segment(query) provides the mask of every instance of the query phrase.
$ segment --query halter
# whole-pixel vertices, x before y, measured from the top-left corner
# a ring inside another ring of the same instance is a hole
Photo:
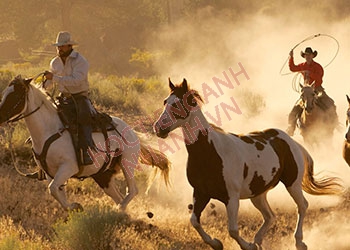
[[[302,105],[305,110],[306,108],[306,103],[302,97],[303,93],[301,93],[301,97],[300,97],[302,101]],[[317,99],[318,97],[316,93],[315,96],[313,98],[313,104],[316,105],[317,105]]]
[[[20,113],[19,115],[14,118],[7,121],[7,123],[13,123],[30,116],[31,115],[38,111],[44,103],[43,101],[39,106],[27,114]],[[15,109],[19,104],[22,99],[21,97],[20,100],[14,105],[13,109]],[[23,96],[23,99],[27,94],[28,92],[26,91]]]
[[[36,112],[40,109],[43,104],[43,103],[42,101],[41,105],[36,108],[32,111],[25,115],[21,114],[20,114],[14,118],[7,121],[7,123],[13,123],[18,121],[24,118],[28,117]]]

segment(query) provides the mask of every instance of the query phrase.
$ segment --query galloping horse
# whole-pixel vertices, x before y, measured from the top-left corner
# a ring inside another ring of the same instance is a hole
[[[204,241],[214,249],[223,249],[223,245],[218,239],[214,239],[205,232],[200,223],[200,217],[203,210],[212,197],[226,204],[230,236],[235,239],[242,249],[247,250],[260,249],[264,236],[274,220],[275,216],[266,200],[267,192],[274,187],[281,181],[285,186],[298,207],[298,221],[295,233],[296,245],[297,249],[308,249],[303,240],[303,232],[302,227],[308,203],[303,194],[302,190],[314,195],[340,194],[343,187],[338,183],[337,178],[331,178],[315,179],[313,173],[313,160],[307,151],[284,132],[278,129],[269,129],[244,135],[240,135],[228,133],[208,123],[201,110],[200,105],[202,100],[197,91],[190,89],[185,78],[180,85],[175,85],[169,80],[170,94],[164,101],[164,110],[154,125],[154,129],[158,137],[166,138],[170,132],[181,126],[188,153],[187,172],[188,181],[194,189],[193,198],[194,205],[191,222]],[[246,242],[239,234],[237,219],[239,204],[239,200],[250,198],[253,204],[260,212],[264,219],[264,223],[256,234],[253,243]]]
[[[301,85],[301,99],[303,103],[304,108],[299,121],[299,127],[302,135],[305,142],[310,145],[317,144],[326,139],[332,139],[334,130],[338,125],[338,118],[336,112],[336,108],[333,104],[331,107],[324,107],[324,110],[319,106],[323,104],[321,104],[319,99],[321,98],[315,91],[313,85]]]
[[[350,99],[348,95],[346,95],[349,106],[347,110],[346,117],[346,124],[347,128],[345,136],[345,139],[343,147],[343,157],[344,159],[350,167]]]
[[[41,159],[36,161],[38,165],[46,172],[49,180],[49,190],[52,196],[67,210],[83,209],[79,203],[69,203],[66,198],[64,185],[69,178],[74,177],[79,178],[92,177],[104,191],[108,195],[124,210],[133,197],[137,195],[138,191],[135,183],[134,174],[134,169],[139,167],[139,162],[149,165],[154,165],[161,169],[164,178],[167,183],[168,179],[169,162],[166,156],[160,152],[150,147],[138,137],[136,133],[123,121],[116,117],[112,117],[112,124],[115,129],[108,132],[107,141],[102,133],[93,133],[93,139],[100,151],[96,153],[93,157],[94,164],[79,168],[71,136],[60,119],[55,106],[49,97],[42,89],[31,83],[31,79],[23,79],[18,75],[8,86],[4,91],[0,107],[0,124],[23,118],[31,135],[34,154],[39,155]],[[124,197],[116,185],[114,177],[120,170],[121,169],[126,179],[128,190],[128,194]]]

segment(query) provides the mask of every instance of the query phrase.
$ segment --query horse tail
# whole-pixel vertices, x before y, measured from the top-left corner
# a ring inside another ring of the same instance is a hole
[[[304,172],[302,184],[302,187],[304,191],[312,195],[341,195],[344,191],[344,189],[339,178],[335,177],[325,177],[315,178],[314,171],[314,163],[312,158],[308,152],[301,146],[304,156]]]
[[[166,185],[167,186],[171,185],[170,184],[169,177],[170,166],[171,164],[169,160],[165,154],[147,144],[147,143],[140,138],[140,161],[143,165],[144,164],[157,167],[154,173],[151,177],[148,182],[148,183],[147,193],[157,173],[157,169],[159,169]]]

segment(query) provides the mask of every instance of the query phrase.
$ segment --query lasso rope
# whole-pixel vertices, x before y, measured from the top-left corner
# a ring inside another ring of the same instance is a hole
[[[297,72],[294,76],[292,82],[292,88],[295,92],[299,93],[301,92],[301,88],[299,82],[300,84],[300,78],[302,78],[302,74],[299,72]]]
[[[7,133],[7,139],[9,143],[9,150],[11,154],[11,157],[14,167],[18,174],[20,174],[22,176],[27,177],[28,175],[20,170],[18,166],[18,163],[15,155],[15,151],[12,144],[13,133],[14,131],[14,127],[8,124]]]
[[[321,36],[328,37],[335,41],[336,45],[337,45],[337,49],[334,55],[330,61],[325,65],[322,67],[324,68],[328,67],[334,60],[338,54],[340,46],[338,40],[332,36],[327,34],[318,34],[307,37],[303,40],[295,45],[291,50],[291,51],[298,47],[300,45],[305,42]],[[302,76],[299,71],[293,78],[292,83],[292,89],[297,92],[300,93],[300,90],[299,81]],[[292,74],[295,72],[291,72],[283,73],[282,72],[286,65],[289,60],[290,57],[288,55],[288,57],[282,66],[279,73],[283,76]]]

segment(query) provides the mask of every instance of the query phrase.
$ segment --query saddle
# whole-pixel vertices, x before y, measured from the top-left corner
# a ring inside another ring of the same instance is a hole
[[[59,102],[57,111],[60,118],[64,126],[69,132],[71,136],[79,165],[84,165],[82,161],[80,144],[78,132],[79,131],[77,123],[76,115],[74,115],[74,111],[71,110],[69,106],[65,106],[65,105]],[[112,121],[112,118],[108,114],[101,112],[97,112],[92,106],[91,108],[93,109],[91,113],[92,114],[91,124],[89,124],[91,127],[91,132],[98,132],[103,134],[106,141],[108,138],[108,131],[116,130],[115,126]],[[92,143],[91,148],[97,150],[97,149],[93,142]]]
[[[322,110],[326,111],[332,107],[336,106],[334,100],[327,95],[324,91],[317,93],[316,104],[316,105],[320,107]]]
[[[112,118],[108,114],[101,112],[97,112],[93,117],[92,130],[94,132],[100,132],[104,134],[105,133],[108,131],[114,130],[115,128],[113,124],[112,123]]]
[[[79,140],[77,130],[77,121],[73,119],[69,119],[69,117],[62,106],[58,103],[57,108],[58,106],[57,112],[64,126],[61,130],[54,134],[46,140],[43,148],[40,154],[36,152],[32,149],[34,156],[41,164],[42,170],[41,169],[37,172],[30,174],[25,175],[30,178],[41,180],[47,179],[45,175],[49,172],[48,171],[46,160],[47,153],[51,143],[61,137],[63,131],[67,130],[70,134],[72,139],[75,152],[77,157],[80,170],[81,172],[81,166],[84,165],[81,161],[81,151],[79,145]],[[92,129],[92,132],[99,132],[103,134],[106,141],[108,138],[108,131],[114,130],[117,131],[112,119],[108,114],[95,111],[93,117],[91,125]],[[101,171],[105,171],[110,161],[110,156],[107,163],[106,160],[100,170]],[[30,136],[25,143],[31,143],[31,138]],[[81,180],[87,177],[79,177]],[[49,176],[52,178],[54,176]]]

